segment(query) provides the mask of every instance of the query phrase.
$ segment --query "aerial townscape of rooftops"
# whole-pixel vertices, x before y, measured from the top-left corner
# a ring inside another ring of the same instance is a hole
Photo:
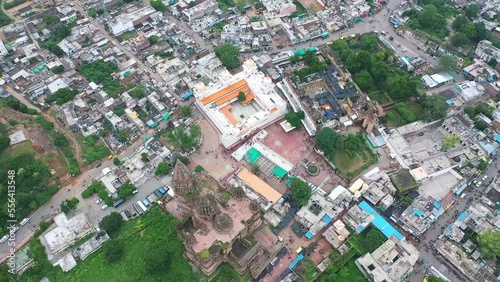
[[[104,0],[3,0],[0,8],[0,281],[53,282],[67,281],[280,282],[306,281],[333,282],[491,282],[500,280],[500,109],[500,0],[419,0],[411,1],[389,0]]]

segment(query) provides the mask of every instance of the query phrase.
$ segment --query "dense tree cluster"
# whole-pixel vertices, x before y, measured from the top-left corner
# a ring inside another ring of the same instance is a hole
[[[229,44],[225,44],[215,48],[215,53],[220,60],[224,67],[225,67],[230,70],[236,68],[240,66],[239,56],[240,54],[239,50],[236,46]]]
[[[16,208],[15,213],[8,212],[8,204],[0,205],[0,228],[1,234],[5,232],[8,226],[7,221],[11,215],[19,220],[27,216],[38,207],[46,203],[58,189],[58,186],[47,186],[51,178],[50,169],[43,161],[36,159],[33,154],[23,153],[12,157],[4,156],[0,159],[0,199],[3,203],[7,203],[9,195],[8,182],[13,177],[16,185],[15,190]]]
[[[58,105],[61,105],[73,100],[74,98],[79,92],[80,91],[68,88],[61,88],[51,95],[45,98],[45,102],[50,104],[50,103],[54,102]]]
[[[321,62],[317,55],[312,51],[306,51],[304,55],[300,58],[305,62],[306,67],[299,70],[294,70],[294,75],[298,76],[301,79],[311,74],[323,71],[327,69],[327,64],[323,62]]]
[[[456,47],[463,47],[468,46],[472,44],[476,44],[480,41],[487,38],[488,32],[483,22],[477,22],[475,23],[468,20],[465,16],[460,15],[455,18],[452,27],[456,32],[451,38],[451,43]]]
[[[128,91],[129,95],[137,99],[140,99],[144,97],[145,93],[145,88],[140,85],[138,85]]]
[[[367,145],[361,131],[357,134],[353,134],[341,135],[336,132],[331,128],[325,127],[318,131],[315,136],[316,142],[316,147],[324,152],[326,156],[332,157],[337,150],[341,150],[347,152],[351,157],[355,157],[367,149]]]
[[[114,63],[110,62],[98,61],[93,61],[95,62],[86,63],[80,66],[77,70],[89,81],[91,81],[97,84],[103,84],[103,90],[110,96],[114,97],[126,90],[126,87],[118,81],[113,79],[111,75],[117,71],[118,71],[118,67]]]
[[[190,106],[184,105],[180,107],[180,116],[184,118],[189,117],[192,115],[192,108]]]
[[[110,153],[109,149],[106,146],[102,145],[98,145],[100,146],[95,146],[91,147],[84,151],[83,158],[84,163],[89,164],[101,159],[109,155]]]
[[[432,121],[442,119],[446,117],[448,112],[449,106],[444,97],[440,95],[430,95],[432,96],[427,96],[423,99],[422,103],[423,109],[423,113],[422,118],[427,121]]]
[[[79,202],[79,201],[77,198],[73,197],[73,198],[63,201],[60,206],[61,210],[66,213],[73,212],[75,208]]]
[[[201,138],[201,130],[199,126],[195,125],[191,125],[187,130],[182,127],[178,127],[175,129],[167,132],[163,135],[170,144],[175,147],[180,149],[185,152],[190,152],[198,148],[200,144]]]
[[[419,29],[441,38],[445,38],[448,34],[446,18],[441,14],[436,6],[432,4],[428,4],[423,6],[421,11],[417,11],[416,9],[412,9],[404,12],[403,16],[407,16],[411,19],[408,23],[408,27],[415,29]]]
[[[344,63],[344,65],[349,71],[353,75],[353,79],[362,91],[388,91],[391,98],[396,99],[408,98],[415,95],[418,82],[410,76],[410,74],[398,68],[388,66],[389,53],[386,51],[382,51],[372,54],[375,50],[377,39],[374,35],[364,35],[359,40],[353,39],[348,41],[344,40],[335,41],[333,45],[334,50]],[[353,48],[360,48],[361,50],[353,52]]]
[[[32,115],[36,115],[37,113],[38,112],[34,109],[28,108],[27,106],[16,99],[11,97],[5,99],[6,103],[6,107],[7,106],[11,108],[20,112]]]
[[[500,258],[500,232],[498,231],[486,231],[484,232],[479,234],[477,238],[478,243],[480,247],[481,254],[488,258],[493,259],[497,262]]]
[[[161,1],[163,0],[151,0],[150,3],[151,7],[155,9],[157,11],[161,12],[165,12],[167,9],[166,5]]]
[[[65,54],[64,53],[63,51],[57,44],[67,37],[67,36],[71,35],[71,27],[67,25],[61,25],[51,31],[51,34],[49,38],[44,41],[40,42],[40,46],[48,50],[57,56],[61,56]]]

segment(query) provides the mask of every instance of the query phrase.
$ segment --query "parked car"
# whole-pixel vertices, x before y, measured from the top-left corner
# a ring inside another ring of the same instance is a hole
[[[5,235],[0,239],[0,243],[3,243],[7,241],[9,237],[8,233],[7,235]]]
[[[483,182],[484,181],[489,177],[486,175],[484,175],[482,178]]]
[[[481,186],[482,182],[483,181],[480,181],[476,183],[476,186],[479,187]]]
[[[124,213],[127,217],[127,218],[131,218],[132,216],[132,215],[128,209],[126,209],[125,208]]]
[[[139,215],[142,215],[144,212],[140,206],[136,204],[133,204],[133,208],[136,210]]]
[[[138,192],[137,188],[136,190],[133,191],[133,194],[137,194]]]
[[[29,218],[26,218],[24,219],[20,222],[21,227],[22,226],[23,226],[27,224],[30,220]]]
[[[102,202],[102,199],[98,198],[96,201],[96,204],[98,204]]]
[[[103,207],[100,209],[105,210],[108,208],[108,205],[103,205],[105,206],[101,206]]]

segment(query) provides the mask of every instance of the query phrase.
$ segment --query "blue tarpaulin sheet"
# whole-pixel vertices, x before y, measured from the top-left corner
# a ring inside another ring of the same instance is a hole
[[[307,231],[309,232],[305,233],[305,236],[307,239],[311,239],[314,235],[311,231]]]
[[[375,218],[372,222],[373,225],[378,229],[388,238],[394,236],[398,239],[400,240],[404,238],[404,236],[398,231],[388,222],[365,201],[362,202],[358,204],[360,208],[368,213],[372,214],[376,217]]]
[[[323,217],[322,221],[323,220],[324,223],[325,221],[325,226],[327,226],[332,220],[332,218],[327,214]]]
[[[304,255],[302,254],[300,254],[292,263],[289,267],[290,270],[294,270],[293,269],[298,263],[298,262],[304,258]]]

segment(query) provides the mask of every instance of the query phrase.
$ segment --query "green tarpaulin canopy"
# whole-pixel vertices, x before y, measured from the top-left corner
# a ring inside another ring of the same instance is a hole
[[[249,162],[252,164],[254,164],[262,154],[261,152],[256,149],[252,147],[252,148],[249,149],[247,153]]]
[[[286,176],[287,172],[282,168],[278,166],[277,166],[273,169],[272,173],[277,176],[277,177],[282,178],[285,176]]]

